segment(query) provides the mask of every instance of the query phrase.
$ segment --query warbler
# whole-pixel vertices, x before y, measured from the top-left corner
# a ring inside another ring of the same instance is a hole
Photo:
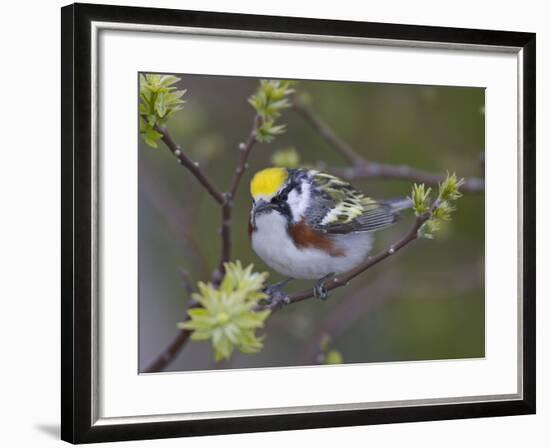
[[[349,271],[365,260],[372,248],[373,232],[389,226],[397,220],[400,211],[412,206],[411,199],[375,200],[365,195],[347,182],[333,175],[312,169],[292,169],[273,167],[258,171],[251,180],[250,190],[253,201],[249,224],[249,233],[253,250],[271,268],[290,279],[317,279],[313,294],[323,299],[328,296],[324,283],[334,275]]]

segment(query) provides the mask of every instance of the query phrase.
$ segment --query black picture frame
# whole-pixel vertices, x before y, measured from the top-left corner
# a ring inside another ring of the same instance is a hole
[[[62,8],[62,67],[62,295],[61,436],[64,441],[78,443],[283,430],[498,416],[535,413],[536,394],[535,295],[535,219],[523,219],[523,270],[521,279],[523,288],[523,341],[523,397],[518,400],[414,406],[277,415],[108,425],[94,426],[92,419],[92,322],[91,294],[92,240],[91,113],[91,21],[100,21],[276,32],[300,34],[341,36],[442,43],[516,47],[522,51],[523,104],[522,108],[523,150],[522,196],[523,216],[535,217],[535,65],[536,39],[534,33],[481,30],[298,18],[83,4],[74,4]]]

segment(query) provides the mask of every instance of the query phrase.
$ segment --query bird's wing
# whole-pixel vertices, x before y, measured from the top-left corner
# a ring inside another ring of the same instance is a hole
[[[337,222],[328,224],[324,227],[327,233],[336,234],[345,234],[353,232],[365,232],[378,230],[387,227],[396,222],[398,218],[398,214],[394,213],[391,207],[381,202],[375,202],[366,207],[363,213],[357,217],[346,222]]]
[[[333,234],[344,234],[352,232],[362,232],[378,230],[394,223],[398,216],[393,207],[388,203],[374,200],[365,196],[344,180],[328,174],[317,172],[313,177],[313,181],[320,199],[315,201],[317,209],[309,214],[314,218],[310,224],[314,228]]]

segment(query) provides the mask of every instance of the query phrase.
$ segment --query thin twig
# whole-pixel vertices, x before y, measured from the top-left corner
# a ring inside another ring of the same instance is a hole
[[[406,165],[395,165],[370,162],[345,168],[328,168],[329,171],[336,175],[349,180],[353,180],[369,178],[395,179],[421,183],[432,186],[436,186],[446,178],[446,175],[441,175],[413,168]],[[464,183],[461,187],[462,192],[476,193],[483,192],[485,188],[483,179],[474,177],[464,178]]]
[[[224,193],[225,201],[221,209],[221,225],[220,229],[221,241],[221,249],[220,260],[218,265],[212,276],[212,280],[216,285],[220,283],[223,276],[224,268],[224,263],[228,262],[230,258],[232,242],[231,239],[231,226],[233,202],[228,193]]]
[[[162,140],[170,150],[176,157],[179,163],[187,168],[197,179],[214,199],[222,206],[224,202],[224,197],[206,176],[200,168],[199,163],[193,161],[187,156],[179,145],[175,141],[167,129],[162,127],[156,126],[154,129],[162,135]]]
[[[350,145],[339,137],[323,120],[308,107],[295,95],[293,103],[293,109],[299,113],[319,134],[323,138],[331,145],[352,165],[358,165],[363,164],[366,162],[363,157],[358,154]]]
[[[170,364],[171,364],[180,351],[187,343],[192,332],[192,330],[180,329],[176,336],[163,352],[154,359],[143,371],[143,373],[153,373],[162,371]],[[192,282],[187,271],[182,270],[180,273],[184,283],[184,287],[190,297],[187,307],[187,311],[190,309],[196,308],[200,305],[190,296],[193,291]],[[187,317],[183,320],[190,320],[186,311],[185,314]]]
[[[249,135],[245,143],[241,143],[239,147],[240,151],[240,155],[239,162],[237,167],[229,189],[229,192],[232,198],[234,198],[243,175],[248,166],[247,162],[251,151],[254,145],[257,141],[257,132],[262,123],[261,117],[257,114],[253,120],[253,124]]]
[[[446,176],[416,169],[406,165],[398,165],[384,164],[368,160],[355,151],[353,147],[339,137],[327,123],[301,100],[296,95],[293,102],[293,109],[297,112],[348,162],[352,166],[344,168],[328,168],[328,171],[348,180],[354,180],[368,178],[380,178],[405,180],[435,186],[445,179]],[[466,178],[460,191],[474,193],[483,192],[485,188],[483,179],[474,177]]]
[[[143,373],[153,373],[163,371],[175,358],[181,349],[187,342],[192,332],[191,330],[187,330],[182,329],[178,333],[176,337],[160,355],[150,364],[143,370]]]
[[[215,285],[219,284],[223,276],[224,268],[224,264],[230,260],[231,254],[231,232],[232,214],[234,199],[241,181],[243,175],[248,166],[247,162],[251,151],[256,142],[257,131],[261,124],[261,117],[257,114],[253,120],[252,127],[246,142],[239,144],[240,155],[238,164],[230,184],[229,191],[223,194],[224,199],[221,212],[221,226],[220,230],[221,238],[221,252],[219,264],[212,276],[212,280]]]

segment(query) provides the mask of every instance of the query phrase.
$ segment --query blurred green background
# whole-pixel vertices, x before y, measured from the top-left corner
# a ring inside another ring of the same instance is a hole
[[[252,356],[235,352],[231,360],[215,364],[209,342],[192,342],[186,345],[168,371],[313,365],[321,362],[321,344],[326,335],[331,336],[330,348],[339,351],[345,363],[352,363],[484,357],[485,350],[484,263],[484,194],[466,194],[458,202],[458,210],[434,240],[420,240],[357,278],[349,286],[333,291],[327,301],[309,300],[282,309],[267,320],[264,350]],[[314,81],[299,81],[296,89],[309,95],[312,108],[345,140],[368,160],[406,165],[441,173],[456,171],[459,176],[482,176],[480,157],[484,150],[484,88],[470,88]],[[178,165],[172,154],[160,143],[158,150],[147,146],[139,139],[139,370],[143,370],[177,334],[176,323],[183,320],[189,297],[182,272],[194,281],[208,280],[219,259],[220,209],[185,169]],[[185,151],[200,164],[221,191],[228,187],[239,155],[238,144],[248,136],[254,112],[246,100],[257,89],[258,79],[184,74],[178,87],[187,89],[185,109],[174,116],[167,127]],[[251,201],[247,186],[254,172],[270,165],[270,158],[275,150],[292,146],[299,152],[303,164],[345,166],[345,161],[294,111],[286,110],[279,121],[287,124],[287,132],[271,143],[255,145],[235,203],[233,225],[233,259],[270,271],[251,249],[246,229]],[[354,185],[376,199],[410,195],[411,182],[388,180],[353,181]],[[412,212],[404,212],[399,224],[376,233],[375,251],[388,245],[408,230],[414,218]],[[293,281],[287,289],[296,291],[312,283]],[[282,277],[272,271],[271,282]]]

